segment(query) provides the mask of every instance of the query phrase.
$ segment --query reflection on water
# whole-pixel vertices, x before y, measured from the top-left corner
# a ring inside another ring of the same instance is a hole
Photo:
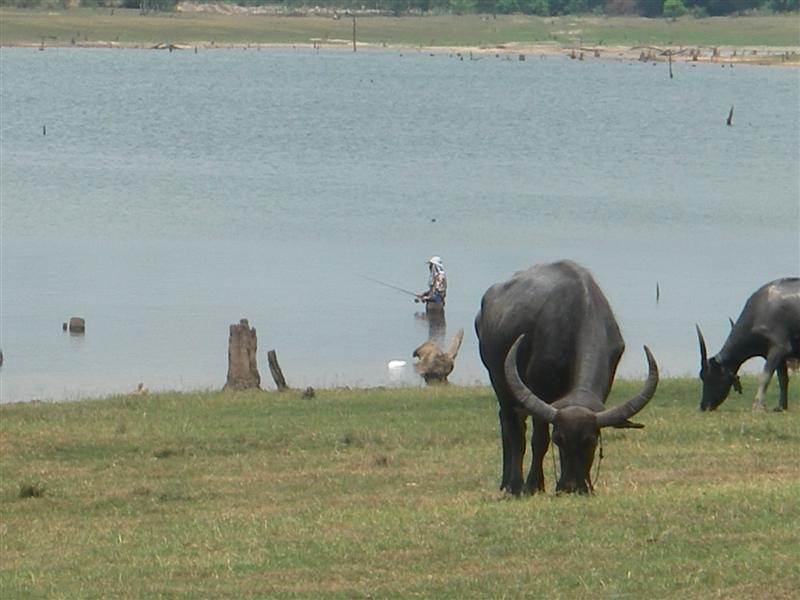
[[[487,383],[472,324],[484,290],[534,263],[570,257],[591,269],[614,309],[628,348],[617,371],[624,377],[644,375],[643,343],[651,347],[665,376],[696,374],[699,362],[693,323],[701,324],[711,351],[717,351],[748,295],[767,280],[798,273],[800,92],[795,69],[674,65],[675,78],[640,63],[576,61],[455,61],[442,56],[302,51],[166,53],[112,50],[53,49],[46,52],[3,48],[0,63],[0,195],[2,215],[0,310],[0,401],[126,393],[142,382],[151,390],[219,388],[226,382],[228,326],[246,317],[258,332],[262,373],[266,368],[266,349],[276,349],[287,378],[295,387],[422,385],[410,365],[412,350],[431,337],[446,349],[446,325],[410,306],[408,296],[357,277],[362,272],[404,288],[416,288],[423,260],[438,252],[448,259],[447,325],[466,331],[451,383]],[[72,314],[87,318],[84,338],[62,335],[61,323]],[[410,362],[396,374],[386,367],[393,358]],[[734,127],[724,125],[731,103],[738,108]]]
[[[415,312],[414,317],[419,321],[427,324],[427,340],[432,340],[438,343],[441,348],[445,348],[446,328],[445,309],[434,309],[428,308],[423,312]]]

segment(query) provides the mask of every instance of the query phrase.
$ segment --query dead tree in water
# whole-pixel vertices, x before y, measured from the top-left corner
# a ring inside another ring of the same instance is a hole
[[[454,337],[447,352],[443,351],[435,340],[431,339],[414,350],[412,356],[419,359],[415,366],[416,370],[428,385],[446,384],[448,375],[452,372],[463,338],[464,330],[460,329]]]
[[[227,380],[223,390],[229,390],[259,389],[261,381],[257,366],[257,338],[255,329],[250,327],[247,319],[241,319],[239,323],[230,326],[228,357],[228,367]]]
[[[63,331],[68,331],[72,334],[85,334],[85,319],[80,317],[70,317],[69,323],[65,322],[62,325]]]

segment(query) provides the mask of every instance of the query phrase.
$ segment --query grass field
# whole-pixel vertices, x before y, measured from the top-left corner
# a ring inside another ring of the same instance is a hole
[[[556,497],[551,474],[547,494],[513,500],[498,492],[500,461],[496,403],[489,388],[321,390],[310,400],[297,393],[197,393],[121,397],[68,404],[7,405],[0,408],[0,598],[504,598],[571,598],[790,599],[800,590],[800,414],[795,384],[788,413],[751,414],[749,406],[756,382],[747,379],[744,397],[734,396],[715,413],[698,413],[698,382],[666,379],[638,420],[646,424],[644,430],[608,430],[594,497]],[[637,382],[619,382],[609,403],[617,403],[638,390]]]
[[[495,19],[480,16],[380,17],[358,18],[357,39],[364,43],[415,46],[493,46],[514,42],[531,44],[536,43],[637,46],[642,45],[705,46],[747,46],[800,47],[800,27],[797,14],[778,16],[697,19],[688,17],[675,21],[659,19],[583,17],[544,18],[521,16],[499,16]],[[352,21],[346,18],[338,20],[318,16],[293,17],[191,13],[162,13],[143,16],[134,10],[76,9],[60,11],[30,11],[2,8],[0,12],[0,45],[34,44],[63,45],[104,42],[147,46],[161,43],[206,45],[281,44],[309,44],[312,38],[327,40],[352,40]]]

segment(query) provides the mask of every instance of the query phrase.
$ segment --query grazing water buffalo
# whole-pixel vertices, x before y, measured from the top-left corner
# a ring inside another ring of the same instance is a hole
[[[573,262],[562,261],[551,264],[538,265],[517,273],[509,280],[490,287],[484,295],[475,323],[481,359],[486,367],[498,400],[503,454],[502,488],[517,496],[523,490],[522,467],[525,450],[526,418],[533,416],[532,461],[525,488],[529,492],[544,491],[543,460],[550,443],[549,425],[553,424],[553,441],[560,449],[561,474],[556,491],[587,493],[592,490],[590,472],[601,427],[643,427],[628,420],[645,406],[655,392],[658,380],[658,368],[650,351],[645,347],[650,373],[643,391],[625,404],[607,410],[604,404],[611,388],[617,365],[624,351],[624,343],[609,304],[589,272]]]
[[[737,372],[745,361],[756,356],[767,359],[759,378],[759,384],[753,404],[754,410],[763,410],[765,392],[774,372],[777,371],[780,390],[779,404],[776,410],[786,410],[788,406],[788,382],[787,359],[800,358],[800,278],[784,278],[767,283],[756,291],[747,301],[737,321],[733,323],[730,334],[719,352],[709,359],[704,338],[698,325],[696,328],[700,347],[701,361],[700,379],[703,385],[700,410],[714,410],[726,399],[732,387],[741,394],[742,389]]]

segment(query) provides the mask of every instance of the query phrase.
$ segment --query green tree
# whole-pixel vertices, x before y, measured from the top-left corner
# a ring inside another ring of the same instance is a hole
[[[510,14],[523,12],[517,0],[498,0],[495,2],[490,2],[493,6],[491,10],[487,11],[481,11],[480,6],[478,8],[479,12],[496,12],[502,14]]]
[[[578,14],[588,12],[588,5],[586,0],[568,0],[564,7],[563,12],[566,14]]]
[[[551,9],[549,4],[549,0],[530,0],[530,14],[542,16],[546,16],[551,14]]]
[[[800,0],[770,0],[769,5],[770,9],[777,12],[784,12],[795,11],[800,10]]]
[[[649,17],[655,17],[663,15],[663,8],[664,0],[639,0],[639,11],[642,16]]]
[[[703,11],[710,16],[722,16],[760,7],[765,0],[691,0],[687,5],[694,6]]]
[[[664,16],[674,19],[687,13],[687,9],[682,0],[665,0],[663,7],[663,12]]]
[[[475,12],[475,8],[476,4],[475,0],[449,0],[449,5],[452,12],[458,15],[467,14]]]
[[[430,0],[430,9],[439,12],[443,12],[449,10],[449,0]]]
[[[412,3],[407,0],[390,0],[387,5],[387,7],[396,17],[408,11]]]

